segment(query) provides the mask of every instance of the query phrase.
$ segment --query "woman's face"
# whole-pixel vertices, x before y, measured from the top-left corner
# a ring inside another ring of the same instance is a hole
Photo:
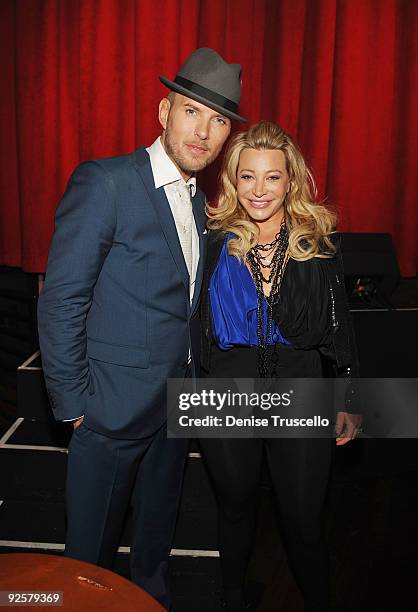
[[[279,150],[266,150],[244,149],[240,156],[237,175],[237,196],[239,201],[253,221],[257,223],[263,223],[269,221],[280,224],[282,220],[284,211],[283,203],[289,187],[289,178],[286,168],[286,161],[283,152]]]

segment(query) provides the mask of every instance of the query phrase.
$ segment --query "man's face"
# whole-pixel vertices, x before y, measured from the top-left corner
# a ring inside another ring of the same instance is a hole
[[[159,119],[164,131],[162,137],[162,143],[167,153],[178,168],[183,177],[186,181],[191,175],[203,169],[215,160],[230,132],[231,122],[228,118],[196,101],[176,93],[170,95],[170,100],[165,98],[160,102],[159,111]]]

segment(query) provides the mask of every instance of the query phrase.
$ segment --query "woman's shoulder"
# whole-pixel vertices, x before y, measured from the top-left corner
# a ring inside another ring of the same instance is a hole
[[[218,242],[223,242],[227,235],[224,231],[220,230],[214,230],[210,229],[208,232],[208,246],[210,245],[220,243]]]
[[[327,240],[322,239],[319,245],[319,252],[308,259],[294,259],[292,260],[309,268],[327,268],[330,264],[333,265],[337,262],[340,257],[340,234],[337,232],[333,232],[327,236]]]
[[[206,273],[212,273],[220,256],[222,249],[226,236],[224,232],[216,230],[209,230],[207,238],[207,245],[206,268]]]
[[[316,284],[324,285],[334,278],[340,269],[339,256],[339,250],[333,253],[329,251],[321,252],[318,256],[314,256],[307,259],[298,259],[290,257],[287,264],[285,279],[293,284],[299,285],[303,287],[313,286]]]

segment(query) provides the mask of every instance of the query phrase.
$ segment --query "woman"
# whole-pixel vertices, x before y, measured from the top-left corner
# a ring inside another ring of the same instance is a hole
[[[323,377],[323,359],[332,360],[338,375],[348,376],[357,365],[341,269],[333,232],[335,225],[335,216],[315,200],[315,186],[301,154],[289,136],[277,124],[262,122],[233,138],[226,153],[217,208],[208,206],[209,225],[208,261],[202,300],[203,335],[202,340],[202,366],[208,377]],[[201,439],[201,447],[214,487],[219,509],[219,543],[225,602],[228,612],[245,610],[244,580],[253,540],[262,455],[265,451],[278,508],[290,565],[304,597],[306,611],[328,610],[328,571],[327,552],[321,536],[321,516],[328,480],[332,443],[330,438],[219,439]],[[337,421],[337,445],[344,444],[359,432],[345,412],[340,412]]]

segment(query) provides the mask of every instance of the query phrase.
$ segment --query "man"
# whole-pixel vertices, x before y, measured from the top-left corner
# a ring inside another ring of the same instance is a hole
[[[230,131],[232,119],[245,120],[237,114],[241,89],[239,65],[228,64],[212,50],[204,47],[192,53],[173,81],[159,77],[172,92],[159,103],[159,119],[164,132],[148,149],[141,148],[130,155],[84,163],[74,173],[56,214],[56,229],[51,247],[45,284],[39,300],[39,332],[45,378],[55,418],[73,421],[74,430],[69,449],[67,480],[67,526],[66,555],[107,567],[112,565],[129,502],[134,510],[130,562],[132,579],[168,608],[167,565],[174,529],[187,447],[186,441],[166,438],[165,386],[167,378],[195,375],[198,365],[198,342],[197,307],[202,278],[205,243],[204,194],[196,188],[195,173],[210,164],[218,155]]]

